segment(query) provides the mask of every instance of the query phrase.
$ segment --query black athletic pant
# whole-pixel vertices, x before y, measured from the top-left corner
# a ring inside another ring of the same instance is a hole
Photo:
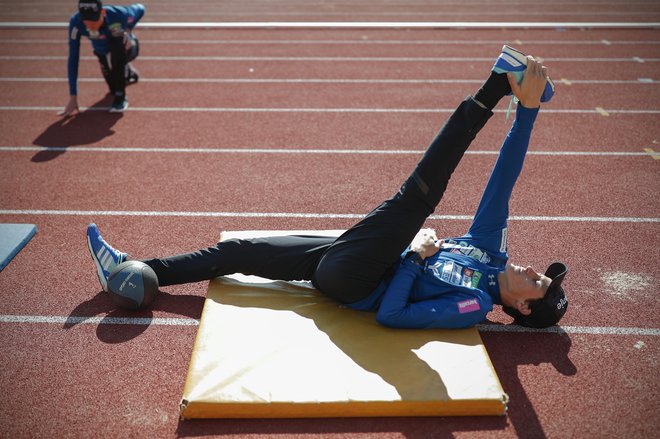
[[[412,173],[394,196],[384,202],[338,238],[295,236],[260,238],[243,240],[233,239],[221,242],[206,249],[171,257],[144,261],[156,271],[161,286],[207,280],[222,275],[237,273],[251,274],[278,280],[310,280],[323,293],[343,303],[352,303],[367,297],[379,284],[384,277],[391,275],[400,255],[407,247],[440,201],[451,175],[471,142],[492,114],[468,98],[460,105],[437,135]]]
[[[105,80],[112,94],[124,95],[125,91],[126,82],[128,78],[127,64],[135,59],[139,54],[139,40],[132,34],[125,35],[127,36],[111,38],[109,42],[111,50],[109,54],[102,54],[95,51],[94,53],[97,57],[101,66],[101,70]],[[130,45],[126,44],[130,41]]]

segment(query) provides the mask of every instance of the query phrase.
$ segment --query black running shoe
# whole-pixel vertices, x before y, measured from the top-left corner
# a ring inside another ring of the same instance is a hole
[[[121,113],[125,111],[128,107],[128,101],[126,98],[125,94],[121,95],[115,95],[115,97],[111,107],[109,111],[115,113]]]
[[[126,85],[130,85],[138,82],[139,80],[139,74],[135,71],[130,69],[125,79],[125,81]]]

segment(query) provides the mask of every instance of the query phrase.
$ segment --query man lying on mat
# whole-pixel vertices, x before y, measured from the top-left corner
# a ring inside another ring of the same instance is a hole
[[[146,8],[141,4],[136,4],[129,6],[103,6],[101,0],[79,0],[79,11],[71,17],[69,25],[69,42],[68,75],[70,98],[62,114],[67,116],[79,111],[77,97],[77,86],[81,35],[90,38],[94,52],[99,61],[104,78],[114,99],[110,112],[123,112],[128,106],[125,93],[125,85],[137,82],[139,77],[136,71],[132,68],[131,63],[139,54],[139,43],[132,31],[144,14]]]
[[[223,275],[241,273],[279,280],[309,280],[321,292],[352,308],[377,311],[377,319],[382,325],[404,328],[469,328],[484,319],[496,303],[519,324],[531,327],[548,327],[557,323],[567,310],[567,300],[561,284],[568,269],[563,263],[552,263],[544,274],[507,262],[507,224],[509,198],[522,168],[533,126],[542,102],[548,101],[554,93],[554,87],[541,63],[505,45],[487,80],[474,96],[466,98],[458,107],[432,142],[412,173],[396,193],[339,237],[291,236],[248,239],[231,239],[202,250],[170,257],[144,260],[155,272],[161,286],[208,280]],[[519,99],[515,120],[504,142],[470,228],[464,236],[437,241],[432,231],[419,230],[441,199],[452,173],[472,141],[492,115],[492,110],[501,98],[512,93]],[[128,259],[128,255],[114,249],[103,240],[95,224],[90,224],[87,231],[88,244],[103,287],[106,291],[109,272],[118,264]]]

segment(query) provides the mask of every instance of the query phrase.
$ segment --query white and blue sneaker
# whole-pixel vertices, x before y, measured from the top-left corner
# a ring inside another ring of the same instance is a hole
[[[101,235],[95,223],[90,223],[87,229],[87,241],[89,250],[97,269],[97,273],[103,290],[107,292],[107,280],[112,270],[118,265],[127,260],[128,255],[115,249],[105,242]]]
[[[494,65],[492,71],[496,73],[512,73],[516,78],[518,84],[522,83],[527,66],[527,58],[525,54],[509,46],[504,45],[501,53]],[[553,96],[555,88],[552,80],[548,78],[545,89],[541,97],[541,102],[549,102]]]

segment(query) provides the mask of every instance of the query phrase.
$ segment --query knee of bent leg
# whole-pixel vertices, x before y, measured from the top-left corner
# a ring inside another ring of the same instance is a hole
[[[318,265],[314,272],[312,280],[313,285],[322,292],[327,295],[334,297],[333,291],[337,290],[336,285],[337,275],[331,263],[327,263],[322,260]]]
[[[343,261],[335,259],[323,259],[316,268],[313,278],[313,283],[316,288],[326,295],[342,303],[348,304],[356,302],[369,295],[375,286],[361,275],[361,267],[350,261]]]
[[[140,48],[139,41],[134,35],[130,35],[126,51],[127,55],[127,62],[130,62],[134,60],[138,57]]]

